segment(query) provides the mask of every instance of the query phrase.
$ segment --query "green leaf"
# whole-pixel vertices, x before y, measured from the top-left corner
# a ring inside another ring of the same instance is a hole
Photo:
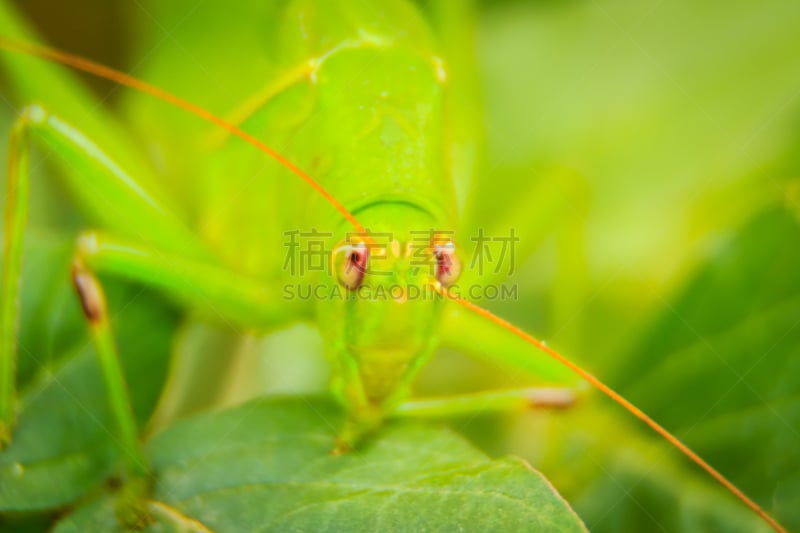
[[[88,337],[87,328],[69,284],[69,259],[73,246],[61,240],[32,239],[26,250],[26,265],[23,284],[20,347],[20,368],[19,417],[12,444],[0,454],[0,512],[43,510],[64,505],[96,488],[112,473],[117,458],[111,430],[113,426],[94,350]],[[171,337],[178,317],[157,298],[137,287],[104,280],[114,327],[137,421],[142,426],[153,410],[165,380],[170,351]]]
[[[36,515],[5,516],[0,516],[0,533],[40,533],[48,530],[51,518],[45,515],[38,514]]]
[[[797,252],[800,230],[797,212],[780,206],[760,214],[722,244],[712,248],[708,260],[655,324],[626,365],[627,373],[618,379],[629,398],[670,428],[759,503],[776,513],[788,526],[800,527],[800,508],[787,504],[800,498],[800,488],[794,481],[800,473],[800,431],[800,283],[800,256]]]
[[[126,531],[120,528],[115,513],[115,502],[113,498],[106,497],[94,501],[80,508],[67,518],[58,523],[53,532],[60,533],[77,533],[87,531],[101,531],[105,532],[118,531]],[[147,532],[158,533],[209,533],[208,529],[198,522],[189,519],[168,506],[159,502],[150,501],[147,506],[151,521],[143,530]]]
[[[800,227],[797,212],[778,205],[758,215],[733,234],[727,235],[708,247],[706,260],[676,297],[666,300],[661,314],[630,355],[612,385],[699,454],[789,529],[800,527],[800,483],[800,447],[800,402],[800,257],[795,248],[800,239]],[[593,531],[650,530],[658,526],[671,530],[757,531],[767,529],[765,523],[706,474],[621,410],[613,412],[594,404],[565,423],[574,427],[560,439],[546,439],[552,454],[560,456],[559,473],[552,477]]]
[[[390,425],[356,451],[339,457],[331,454],[335,432],[343,420],[340,411],[326,401],[301,399],[279,400],[259,400],[223,412],[196,417],[176,424],[154,438],[148,446],[156,477],[154,498],[215,531],[452,531],[583,531],[583,524],[543,477],[518,458],[490,459],[449,431],[424,425]],[[92,524],[110,524],[111,506],[99,505],[90,513],[82,510],[62,521],[57,531],[86,530]]]

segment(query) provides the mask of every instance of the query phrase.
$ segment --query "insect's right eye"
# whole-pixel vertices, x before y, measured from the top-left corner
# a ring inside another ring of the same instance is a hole
[[[458,258],[455,252],[455,246],[451,240],[443,243],[435,243],[433,252],[436,263],[436,274],[438,282],[444,287],[448,287],[454,284],[458,278],[461,270],[461,266]]]
[[[334,263],[337,270],[337,278],[342,285],[349,290],[355,290],[361,285],[366,271],[369,257],[368,249],[364,242],[355,244],[347,244],[339,247],[335,252],[339,256]]]

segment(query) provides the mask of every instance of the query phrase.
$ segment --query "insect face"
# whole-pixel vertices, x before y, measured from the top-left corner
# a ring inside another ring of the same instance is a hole
[[[438,223],[427,212],[407,203],[381,203],[363,209],[358,215],[370,232],[369,236],[354,234],[346,227],[332,253],[330,284],[332,298],[320,303],[318,311],[326,317],[320,322],[329,324],[327,334],[336,353],[333,358],[357,369],[357,378],[367,398],[374,403],[381,403],[418,367],[417,363],[434,349],[435,332],[440,317],[442,302],[436,291],[440,283],[452,283],[457,276],[458,266],[454,245],[438,231],[432,229]]]

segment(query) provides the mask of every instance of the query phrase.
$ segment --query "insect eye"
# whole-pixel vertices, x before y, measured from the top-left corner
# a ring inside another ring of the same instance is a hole
[[[434,245],[433,252],[436,263],[436,273],[437,279],[442,286],[446,287],[450,286],[456,282],[460,274],[461,266],[460,262],[455,252],[455,246],[453,242],[447,242]]]
[[[361,285],[367,266],[369,255],[367,247],[364,243],[360,243],[352,245],[344,245],[337,250],[341,256],[337,262],[337,276],[340,283],[349,290],[355,290]]]

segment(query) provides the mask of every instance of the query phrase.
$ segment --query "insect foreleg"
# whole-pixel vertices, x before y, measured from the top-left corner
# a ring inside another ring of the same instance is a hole
[[[107,237],[95,232],[85,233],[79,240],[78,257],[82,271],[111,273],[159,289],[193,307],[204,307],[214,316],[244,328],[267,329],[301,317],[307,310],[308,303],[282,302],[278,286],[246,278],[214,264],[210,254],[197,245],[193,235],[145,191],[118,165],[76,129],[36,106],[28,108],[21,114],[11,134],[5,215],[6,219],[0,306],[0,420],[0,437],[4,443],[10,442],[15,416],[15,373],[19,292],[22,258],[22,247],[28,208],[29,179],[27,166],[30,141],[41,138],[54,149],[72,172],[59,173],[71,194],[84,199],[99,211],[96,217],[108,227],[125,226],[132,237]]]
[[[142,240],[169,249],[179,249],[198,257],[209,255],[191,234],[165,207],[134,180],[131,175],[77,129],[39,106],[29,106],[22,111],[12,130],[9,145],[4,245],[0,299],[0,447],[10,442],[12,427],[15,421],[15,373],[17,346],[18,306],[21,277],[22,252],[28,208],[29,187],[28,162],[31,142],[42,142],[57,153],[63,171],[57,174],[64,182],[72,197],[78,200],[98,222],[107,227],[125,229]]]
[[[211,318],[244,330],[268,331],[290,322],[309,317],[311,311],[309,302],[282,299],[278,284],[254,279],[221,266],[155,248],[139,242],[99,232],[84,232],[78,240],[82,258],[92,270],[134,281],[155,289],[191,308],[199,311]]]
[[[201,263],[191,259],[155,250],[147,246],[91,232],[85,232],[79,237],[77,250],[72,269],[72,278],[98,354],[100,365],[116,427],[116,438],[122,462],[125,467],[126,480],[119,498],[118,515],[123,524],[138,524],[146,516],[142,510],[148,487],[148,468],[139,442],[138,433],[125,380],[113,338],[102,288],[95,275],[101,272],[136,281],[150,287],[158,289],[194,308],[205,308],[209,312],[241,327],[268,329],[299,317],[301,313],[298,308],[287,310],[277,296],[277,291],[270,291],[260,283],[241,277],[222,268]]]
[[[148,478],[149,468],[140,443],[131,401],[111,327],[103,289],[97,278],[85,265],[79,250],[73,261],[71,274],[73,285],[80,300],[81,306],[89,327],[91,338],[97,352],[99,364],[114,422],[114,435],[124,469],[124,485],[119,497],[118,514],[121,522],[127,525],[136,525],[146,518],[146,514],[142,509],[143,499],[148,489]]]
[[[550,385],[563,386],[574,386],[581,383],[574,373],[540,354],[534,347],[498,326],[452,302],[448,302],[443,314],[441,326],[439,331],[442,345],[456,350],[463,354],[495,364],[499,363],[514,371],[524,371],[530,376]]]

